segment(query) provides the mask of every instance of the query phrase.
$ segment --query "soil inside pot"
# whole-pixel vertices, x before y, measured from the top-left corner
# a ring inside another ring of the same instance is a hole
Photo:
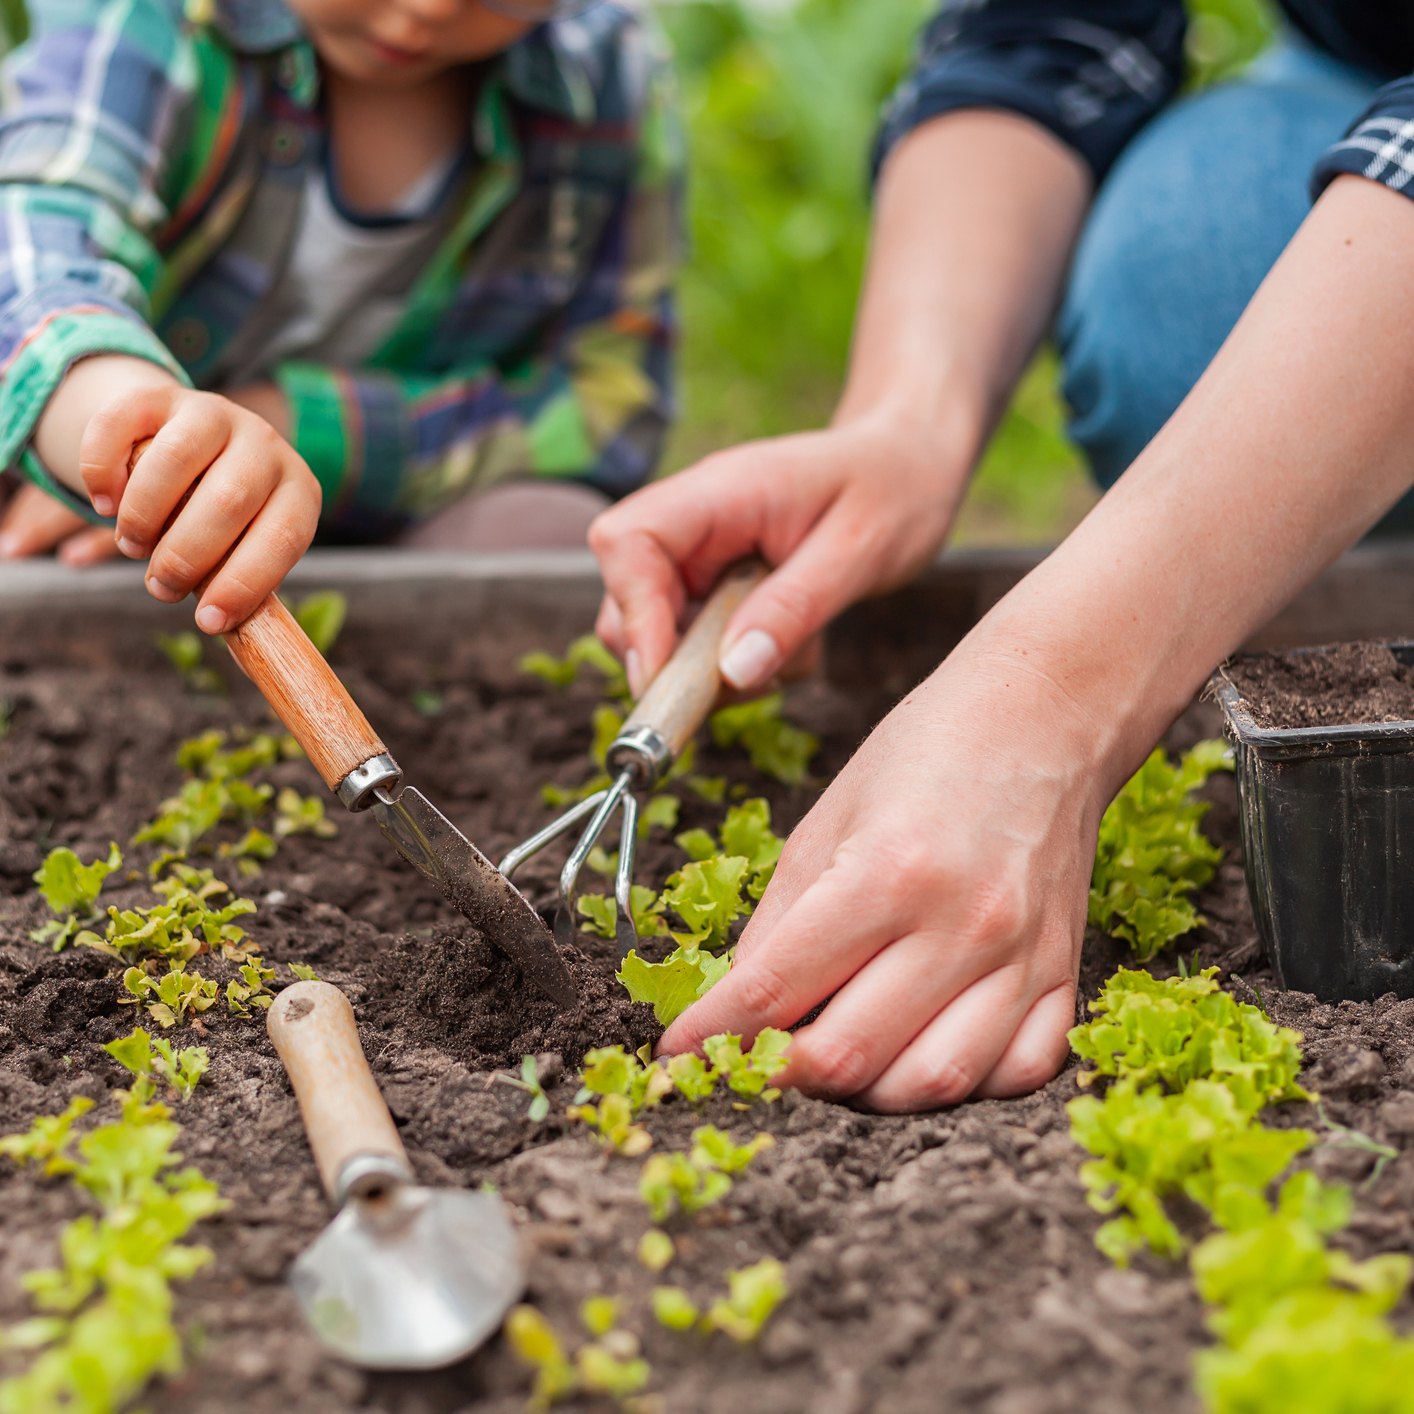
[[[668,1224],[678,1255],[656,1276],[633,1255],[650,1219],[636,1189],[640,1161],[605,1154],[583,1126],[564,1119],[585,1048],[618,1042],[631,1049],[659,1034],[649,1010],[631,1004],[612,977],[613,943],[585,936],[573,963],[585,997],[574,1013],[560,1016],[383,841],[372,821],[336,812],[338,839],[292,838],[252,881],[218,857],[201,857],[260,908],[246,923],[273,963],[306,962],[351,996],[367,1054],[421,1179],[442,1186],[496,1185],[512,1207],[530,1263],[528,1293],[572,1348],[582,1299],[601,1292],[620,1298],[620,1325],[639,1334],[668,1414],[933,1414],[941,1408],[1012,1414],[1193,1410],[1191,1358],[1208,1341],[1186,1267],[1146,1258],[1119,1272],[1092,1245],[1101,1217],[1086,1205],[1063,1105],[1078,1093],[1073,1062],[1038,1094],[924,1115],[886,1118],[792,1094],[742,1111],[720,1093],[697,1114],[675,1096],[644,1116],[657,1152],[685,1148],[699,1123],[775,1138],[716,1208]],[[56,955],[28,935],[47,915],[29,877],[53,843],[70,843],[86,860],[130,835],[181,782],[171,757],[178,741],[211,726],[265,728],[264,704],[231,672],[232,698],[190,696],[155,662],[118,675],[8,662],[0,685],[14,713],[0,763],[0,1133],[16,1132],[82,1093],[100,1102],[94,1118],[114,1117],[109,1091],[126,1077],[101,1046],[137,1021],[108,958],[83,948]],[[287,1081],[260,1019],[229,1016],[222,1005],[172,1039],[209,1047],[212,1066],[191,1100],[176,1107],[183,1155],[218,1182],[233,1207],[194,1234],[216,1254],[207,1269],[176,1288],[180,1324],[203,1339],[182,1376],[153,1386],[142,1407],[181,1414],[511,1414],[524,1408],[530,1378],[499,1338],[448,1371],[368,1375],[324,1354],[307,1331],[282,1276],[330,1218]],[[1181,943],[1189,966],[1219,965],[1230,987],[1307,1033],[1308,1082],[1325,1095],[1325,1114],[1398,1150],[1374,1177],[1377,1154],[1342,1141],[1306,1104],[1269,1112],[1270,1122],[1322,1130],[1323,1142],[1303,1161],[1356,1185],[1356,1219],[1340,1241],[1359,1257],[1414,1246],[1414,1002],[1331,1006],[1276,990],[1260,959],[1243,883],[1232,780],[1218,776],[1206,825],[1228,854],[1198,904],[1209,923]],[[588,684],[564,692],[401,660],[394,643],[338,667],[409,776],[493,857],[547,819],[538,786],[586,779],[595,693]],[[20,1275],[55,1261],[57,1232],[85,1207],[71,1184],[0,1161],[0,1322],[30,1314]],[[654,1285],[681,1285],[703,1307],[725,1291],[724,1273],[771,1255],[786,1263],[792,1292],[755,1346],[665,1330],[650,1315]],[[793,691],[787,712],[822,737],[819,780],[838,769],[885,704],[852,699],[819,682]],[[762,779],[740,754],[702,747],[695,770],[767,798],[782,833],[811,806],[817,788],[788,789]],[[1086,940],[1080,989],[1087,999],[1129,954],[1093,931]],[[536,1052],[555,1107],[543,1123],[528,1119],[528,1096],[504,1081]],[[661,829],[644,844],[638,877],[659,884],[685,857]],[[1194,707],[1169,734],[1175,750],[1219,730],[1215,709]],[[526,888],[537,907],[549,904],[561,853],[527,865]],[[716,826],[723,811],[683,789],[680,828]],[[145,880],[111,877],[103,904],[154,903]],[[287,762],[265,773],[272,784],[323,790],[305,762]],[[203,957],[194,966],[226,985],[235,967]],[[609,1413],[613,1405],[582,1400],[567,1407]]]
[[[1240,691],[1259,727],[1281,729],[1414,721],[1414,668],[1401,662],[1386,644],[1354,641],[1313,650],[1245,656],[1226,664],[1225,673]]]

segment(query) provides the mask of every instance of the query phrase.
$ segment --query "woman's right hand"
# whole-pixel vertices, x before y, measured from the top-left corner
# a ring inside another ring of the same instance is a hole
[[[598,517],[588,533],[607,587],[597,626],[600,637],[623,659],[636,696],[653,679],[677,643],[679,621],[687,601],[705,596],[728,563],[758,553],[774,570],[737,610],[724,633],[720,658],[721,673],[738,691],[758,688],[809,648],[817,632],[850,603],[906,582],[933,557],[948,530],[975,449],[971,440],[913,426],[909,417],[883,411],[823,430],[749,443],[711,455],[693,467],[642,489]]]

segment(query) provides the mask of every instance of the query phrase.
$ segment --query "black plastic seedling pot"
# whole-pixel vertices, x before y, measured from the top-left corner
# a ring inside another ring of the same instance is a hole
[[[1371,1000],[1391,992],[1402,998],[1414,997],[1414,721],[1290,729],[1259,728],[1238,689],[1220,667],[1210,682],[1234,747],[1247,885],[1259,931],[1280,987],[1311,993],[1323,1000]],[[1414,663],[1414,643],[1390,643],[1391,651],[1405,664]]]

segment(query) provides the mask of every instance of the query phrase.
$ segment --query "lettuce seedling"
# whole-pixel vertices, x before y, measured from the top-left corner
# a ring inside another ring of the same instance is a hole
[[[536,1372],[529,1409],[543,1410],[574,1393],[578,1382],[576,1371],[565,1355],[560,1342],[553,1329],[537,1309],[522,1303],[508,1313],[504,1326],[505,1335],[514,1353]]]
[[[85,1096],[74,1097],[62,1115],[38,1117],[26,1133],[0,1137],[0,1152],[22,1166],[30,1162],[43,1163],[45,1174],[51,1176],[72,1171],[76,1164],[66,1156],[72,1137],[72,1127],[76,1120],[94,1107],[94,1102]]]
[[[507,1315],[504,1330],[514,1353],[536,1373],[528,1409],[542,1410],[579,1392],[608,1395],[621,1402],[643,1389],[652,1375],[647,1362],[638,1357],[638,1341],[627,1332],[611,1329],[614,1303],[606,1298],[596,1298],[582,1309],[587,1325],[591,1324],[587,1308],[603,1306],[609,1313],[609,1325],[594,1331],[601,1339],[581,1345],[571,1363],[552,1327],[534,1307],[520,1304]],[[593,1329],[602,1325],[602,1310],[594,1310]]]
[[[342,630],[347,616],[347,598],[337,591],[319,591],[307,595],[295,605],[291,606],[295,619],[321,655],[327,657]]]
[[[521,672],[533,675],[555,688],[564,688],[573,683],[581,666],[591,666],[603,677],[603,689],[606,696],[627,699],[629,695],[627,680],[622,666],[595,635],[589,634],[575,639],[570,645],[563,659],[557,659],[545,651],[530,652],[519,660],[517,666]]]
[[[705,1125],[694,1130],[692,1136],[693,1146],[689,1155],[691,1162],[699,1168],[715,1168],[729,1174],[740,1172],[763,1150],[774,1146],[775,1140],[769,1133],[759,1132],[748,1144],[738,1145],[724,1132],[711,1125]]]
[[[717,856],[704,861],[690,863],[669,878],[663,896],[665,903],[681,917],[689,929],[689,938],[678,938],[679,942],[716,951],[730,942],[730,926],[735,919],[750,911],[750,907],[741,897],[742,886],[749,868],[749,861],[743,857]]]
[[[694,829],[677,836],[676,841],[694,861],[704,862],[718,855],[746,858],[750,880],[746,890],[752,898],[759,901],[772,877],[785,841],[771,831],[769,802],[762,798],[753,798],[729,809],[719,833],[720,845],[706,830]]]
[[[53,950],[58,953],[81,930],[83,920],[95,915],[95,904],[107,876],[122,865],[123,858],[116,844],[111,844],[107,859],[95,859],[90,865],[83,865],[74,851],[66,847],[58,847],[51,851],[40,868],[32,876],[51,911],[66,916],[51,921],[32,931],[30,936],[35,942],[52,941]]]
[[[717,1076],[716,1071],[708,1067],[700,1057],[691,1052],[671,1056],[667,1064],[668,1074],[676,1089],[696,1108],[705,1102],[714,1092]]]
[[[234,899],[220,908],[212,908],[209,901],[230,890],[210,869],[199,870],[177,861],[168,877],[152,886],[167,902],[150,908],[125,910],[109,909],[109,922],[103,938],[91,931],[80,932],[75,941],[80,945],[92,947],[130,965],[143,958],[156,957],[184,963],[204,952],[217,951],[228,960],[242,962],[260,950],[232,920],[257,909],[249,899]]]
[[[333,838],[339,833],[337,824],[327,817],[324,802],[316,796],[302,797],[290,787],[284,787],[275,800],[276,818],[273,829],[275,836],[280,839],[297,834],[306,834],[320,838]]]
[[[640,938],[659,936],[670,932],[662,914],[666,904],[651,888],[633,884],[631,894],[634,921]],[[599,936],[612,939],[616,936],[617,905],[615,898],[594,894],[583,894],[576,901],[577,909],[589,922],[589,931]]]
[[[1139,961],[1147,961],[1166,945],[1204,923],[1188,896],[1211,879],[1223,852],[1202,834],[1198,824],[1210,806],[1189,798],[1216,770],[1231,769],[1231,753],[1223,742],[1202,741],[1184,756],[1177,768],[1170,766],[1162,746],[1156,749],[1115,798],[1102,817],[1089,899],[1088,922],[1131,944]]]
[[[1251,1112],[1243,1110],[1229,1087],[1215,1080],[1195,1079],[1177,1094],[1163,1095],[1157,1085],[1141,1092],[1127,1079],[1113,1084],[1103,1101],[1087,1095],[1068,1103],[1073,1137],[1095,1157],[1079,1170],[1092,1207],[1106,1215],[1124,1208],[1125,1214],[1102,1225],[1095,1244],[1118,1265],[1126,1265],[1132,1252],[1145,1245],[1161,1256],[1176,1257],[1183,1252],[1183,1240],[1164,1208],[1164,1198],[1179,1190],[1206,1208],[1235,1203],[1242,1191],[1259,1194],[1314,1137],[1304,1130],[1273,1130],[1254,1125]]]
[[[730,1177],[718,1169],[697,1167],[686,1154],[676,1153],[654,1155],[647,1160],[640,1174],[639,1191],[655,1222],[662,1223],[677,1209],[689,1216],[718,1202],[730,1192],[733,1185]]]
[[[637,1246],[636,1255],[640,1265],[655,1273],[660,1272],[669,1265],[675,1255],[675,1246],[671,1237],[666,1233],[656,1228],[650,1228],[644,1233]]]
[[[182,1100],[189,1099],[209,1063],[206,1047],[189,1047],[177,1052],[165,1037],[152,1037],[141,1028],[136,1028],[130,1035],[105,1044],[104,1049],[139,1079],[161,1080],[177,1092]],[[149,1093],[142,1098],[151,1098]]]
[[[655,1016],[661,1025],[667,1026],[722,978],[730,968],[730,955],[715,956],[695,946],[679,946],[661,963],[649,963],[638,957],[636,949],[629,952],[616,976],[634,1001],[652,1005]]]
[[[304,981],[315,981],[320,980],[313,967],[303,963],[293,962],[288,964],[290,970],[297,980]]]
[[[788,786],[801,785],[806,779],[810,761],[818,749],[819,741],[815,736],[785,721],[782,716],[783,694],[775,693],[752,702],[720,709],[710,717],[710,731],[719,748],[739,744],[747,750],[752,764],[759,771]]]
[[[205,647],[202,637],[195,632],[187,631],[175,635],[157,634],[154,639],[155,644],[181,676],[185,685],[192,691],[220,695],[226,693],[225,681],[218,672],[204,664]]]
[[[775,1257],[765,1257],[750,1267],[726,1273],[730,1296],[715,1301],[702,1322],[709,1329],[722,1330],[738,1343],[748,1343],[756,1338],[774,1310],[790,1292],[784,1266]]]
[[[249,1018],[251,1005],[266,1011],[274,1001],[274,993],[267,984],[275,978],[275,968],[263,966],[260,957],[255,957],[240,966],[241,981],[232,980],[227,986],[226,997],[230,1012],[237,1016]]]
[[[119,999],[120,1003],[143,1004],[151,1018],[165,1029],[170,1029],[189,1012],[199,1013],[208,1009],[217,999],[218,987],[216,982],[185,971],[185,962],[172,961],[166,974],[156,981],[142,968],[131,966],[123,974],[123,984],[130,996]]]
[[[522,1061],[520,1081],[504,1076],[505,1082],[523,1090],[530,1094],[532,1098],[527,1117],[536,1124],[548,1118],[551,1102],[540,1081],[536,1059],[534,1055],[525,1055]]]
[[[616,1324],[618,1313],[618,1303],[616,1299],[605,1295],[587,1297],[580,1305],[580,1320],[591,1336],[601,1337],[609,1332]]]
[[[1083,1087],[1100,1077],[1126,1077],[1140,1090],[1156,1082],[1169,1091],[1178,1091],[1194,1079],[1206,1078],[1228,1085],[1243,1112],[1254,1114],[1266,1105],[1312,1097],[1295,1082],[1302,1065],[1301,1033],[1275,1026],[1257,1006],[1239,1002],[1217,985],[1215,966],[1192,976],[1157,980],[1144,970],[1119,969],[1089,1008],[1097,1018],[1073,1029],[1068,1038],[1076,1053],[1097,1067],[1077,1077]]]
[[[651,1297],[653,1313],[657,1321],[668,1328],[680,1331],[690,1330],[697,1322],[701,1312],[682,1288],[674,1286],[654,1287]]]
[[[768,1088],[770,1080],[787,1066],[787,1052],[791,1038],[789,1033],[775,1028],[766,1027],[759,1032],[749,1051],[743,1054],[739,1036],[724,1034],[707,1038],[703,1043],[703,1049],[717,1074],[724,1077],[732,1090],[750,1099],[761,1098],[771,1101],[778,1097],[779,1090]]]

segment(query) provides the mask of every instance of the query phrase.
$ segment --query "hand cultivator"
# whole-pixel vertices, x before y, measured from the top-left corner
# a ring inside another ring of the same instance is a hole
[[[488,859],[416,789],[402,786],[403,773],[336,675],[274,592],[242,624],[222,635],[236,660],[298,742],[327,785],[351,812],[371,810],[381,830],[411,864],[440,887],[447,899],[490,940],[518,962],[529,979],[563,1008],[575,1005],[579,992],[540,916]],[[149,444],[134,447],[130,470]]]
[[[502,1201],[492,1193],[417,1187],[404,1148],[362,1051],[351,1006],[340,989],[320,981],[303,981],[283,990],[268,1011],[267,1028],[294,1087],[325,1190],[338,1212],[331,1224],[295,1262],[290,1281],[314,1332],[335,1353],[367,1368],[430,1370],[460,1360],[496,1330],[526,1281],[515,1230]]]
[[[499,872],[509,881],[520,864],[588,817],[589,821],[562,870],[554,929],[557,942],[572,945],[576,934],[575,889],[580,872],[616,809],[622,812],[615,884],[617,945],[621,959],[639,942],[632,910],[632,884],[639,808],[633,791],[651,789],[664,778],[711,710],[722,685],[717,666],[721,636],[735,609],[768,572],[762,563],[751,559],[728,569],[666,665],[652,682],[605,754],[606,769],[615,777],[610,787],[592,794],[504,856]]]

